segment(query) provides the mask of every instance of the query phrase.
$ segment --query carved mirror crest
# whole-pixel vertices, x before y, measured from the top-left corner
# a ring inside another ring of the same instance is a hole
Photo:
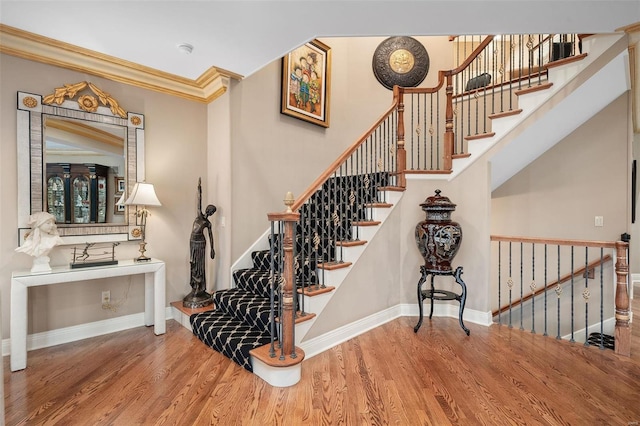
[[[88,242],[121,241],[137,239],[135,209],[125,209],[125,214],[118,214],[116,203],[122,196],[126,197],[136,182],[144,180],[144,115],[125,111],[114,98],[91,83],[86,81],[57,88],[51,94],[44,96],[18,91],[17,108],[18,211],[19,244],[23,243],[26,232],[30,230],[28,220],[31,214],[42,211],[53,213],[61,237],[69,244]],[[124,179],[124,185],[114,184]]]

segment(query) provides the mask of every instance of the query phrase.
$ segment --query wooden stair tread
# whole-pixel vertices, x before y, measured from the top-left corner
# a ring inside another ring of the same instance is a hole
[[[349,267],[353,264],[350,262],[327,262],[325,263],[318,263],[317,267],[318,269],[333,270],[345,268]]]
[[[364,245],[368,242],[365,240],[358,240],[356,241],[336,241],[336,246],[349,247]]]
[[[318,295],[327,293],[331,292],[336,289],[335,288],[334,286],[327,286],[327,287],[315,289],[311,289],[308,287],[302,288],[297,290],[297,293],[307,296],[313,297]],[[310,315],[312,314],[308,314],[306,315]]]
[[[291,357],[290,354],[285,354],[284,360],[279,358],[280,351],[275,348],[275,356],[271,357],[270,350],[271,345],[269,344],[253,349],[249,352],[251,356],[272,367],[290,367],[301,363],[305,357],[304,351],[298,347],[295,347],[295,358]]]
[[[302,322],[308,321],[316,317],[316,313],[307,313],[309,312],[302,314],[301,310],[296,312],[295,320],[295,324],[304,323]],[[280,317],[276,317],[275,320],[278,323],[280,323]]]
[[[378,191],[394,191],[401,192],[405,191],[405,188],[394,186],[386,186],[382,187],[378,187]]]
[[[495,136],[495,132],[487,132],[489,133],[485,133],[467,136],[464,137],[464,140],[470,141],[473,140],[488,138]]]
[[[439,174],[451,174],[453,170],[407,170],[406,169],[405,174],[432,174],[434,175]]]
[[[526,94],[548,89],[552,87],[554,83],[548,82],[543,84],[535,85],[514,91],[515,96],[520,96]]]
[[[511,116],[516,115],[522,113],[522,109],[514,109],[516,110],[507,111],[499,113],[492,114],[488,116],[489,119],[493,119]]]
[[[579,55],[570,56],[565,58],[559,59],[555,61],[549,62],[545,64],[546,68],[552,68],[561,66],[566,64],[569,63],[580,61],[587,57],[588,55],[587,53],[577,54]]]
[[[210,311],[215,309],[214,305],[213,304],[205,307],[199,308],[188,308],[183,306],[183,304],[182,300],[179,301],[171,302],[170,305],[175,308],[177,309],[184,314],[188,316],[191,316],[192,314]]]
[[[382,222],[378,221],[356,221],[352,222],[353,227],[354,226],[376,226],[380,224]]]
[[[366,203],[365,206],[371,208],[371,207],[376,208],[390,208],[394,205],[393,204],[381,202],[377,202],[379,203]]]
[[[468,158],[472,155],[469,153],[464,153],[462,154],[454,154],[452,155],[452,159]]]

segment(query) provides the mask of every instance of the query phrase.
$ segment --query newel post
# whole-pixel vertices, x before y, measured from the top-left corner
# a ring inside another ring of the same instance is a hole
[[[627,265],[628,242],[616,241],[616,260],[615,269],[617,280],[615,299],[615,353],[626,356],[630,356],[630,344],[629,311],[628,276],[628,263]]]
[[[402,188],[406,188],[406,179],[405,175],[406,165],[405,135],[404,120],[404,108],[403,97],[404,91],[398,86],[394,86],[393,90],[394,92],[394,97],[398,98],[397,115],[398,119],[397,124],[397,159],[396,157],[397,165],[397,185]]]
[[[452,75],[449,73],[446,77],[446,101],[445,124],[444,147],[443,170],[452,171],[452,157],[454,148],[453,115],[453,90]]]
[[[278,213],[268,213],[268,219],[272,222],[283,222],[284,234],[282,242],[284,255],[283,261],[282,282],[283,282],[281,307],[282,307],[280,322],[282,329],[282,353],[286,356],[296,356],[294,328],[295,327],[294,295],[294,282],[295,278],[294,271],[293,236],[294,224],[298,222],[301,214],[292,212],[290,203],[286,212]]]

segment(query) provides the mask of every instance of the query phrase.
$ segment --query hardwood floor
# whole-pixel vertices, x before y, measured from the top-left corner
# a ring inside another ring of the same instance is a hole
[[[611,351],[565,342],[501,326],[484,327],[467,323],[472,334],[467,338],[454,318],[427,319],[416,335],[413,330],[417,317],[402,317],[303,362],[302,382],[289,388],[274,388],[204,345],[175,321],[167,322],[167,334],[158,337],[145,327],[29,352],[27,370],[10,373],[8,356],[4,358],[6,425],[128,425],[145,424],[196,425],[210,424],[233,425],[313,425],[332,424],[355,425],[513,425],[629,425],[640,420],[640,326],[636,331],[633,358],[618,357]]]

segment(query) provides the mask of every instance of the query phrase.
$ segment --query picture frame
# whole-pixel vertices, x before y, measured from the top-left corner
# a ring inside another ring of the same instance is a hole
[[[117,177],[115,178],[116,182],[116,192],[120,194],[121,195],[126,189],[126,183],[124,177]]]
[[[281,113],[327,128],[329,127],[331,68],[331,48],[325,44],[315,39],[295,49],[282,58]]]
[[[126,206],[117,204],[120,199],[124,193],[126,189],[126,182],[124,177],[116,176],[114,177],[115,181],[114,202],[114,215],[123,215],[126,210]]]
[[[126,206],[124,205],[118,205],[117,202],[119,201],[121,193],[120,195],[116,195],[116,196],[114,199],[114,215],[122,215],[124,214],[126,210]]]

